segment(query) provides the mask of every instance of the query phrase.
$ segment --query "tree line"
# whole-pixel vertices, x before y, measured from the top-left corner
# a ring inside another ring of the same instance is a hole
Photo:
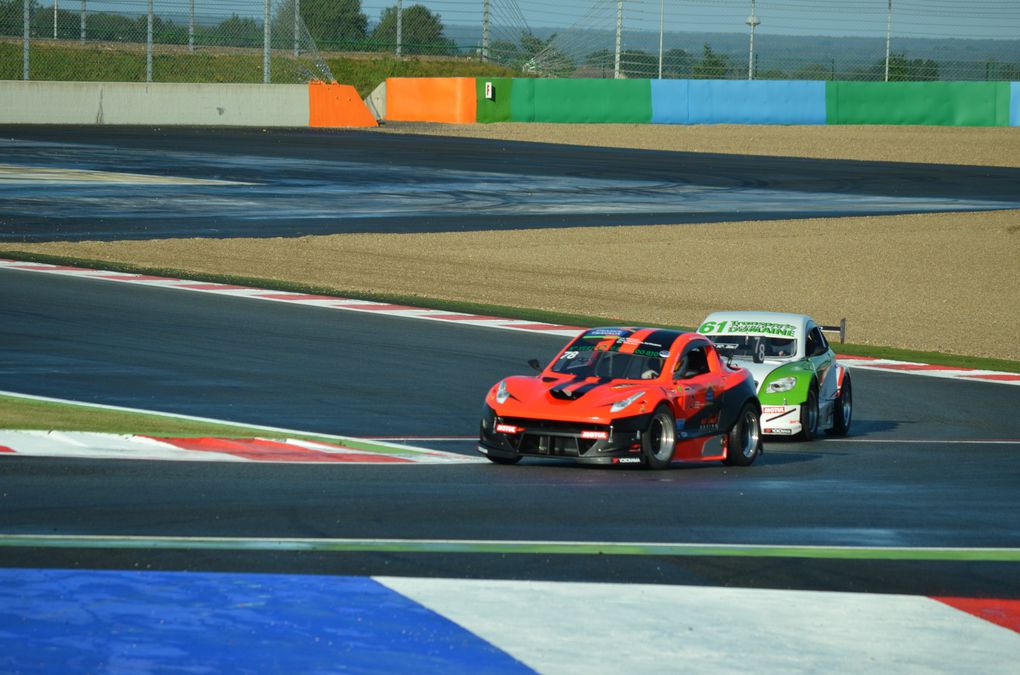
[[[309,35],[319,49],[325,51],[394,51],[397,43],[397,9],[395,5],[383,10],[379,20],[370,31],[368,17],[361,10],[361,0],[299,0],[300,15]],[[454,55],[458,47],[443,35],[444,27],[440,16],[418,3],[401,9],[401,51],[405,54]],[[264,44],[263,22],[258,18],[234,14],[214,24],[199,23],[194,26],[194,43],[200,45],[257,48]],[[86,35],[89,40],[115,42],[140,42],[147,38],[147,17],[104,12],[87,13]],[[156,15],[153,19],[153,42],[161,44],[189,44],[187,17],[177,21]],[[277,7],[272,19],[271,34],[274,48],[288,48],[293,42],[293,0],[289,0]],[[23,0],[0,0],[0,34],[21,36],[23,28]],[[30,7],[30,36],[34,38],[53,38],[53,8],[42,6],[32,0]],[[80,36],[80,11],[57,9],[57,38],[76,39]]]

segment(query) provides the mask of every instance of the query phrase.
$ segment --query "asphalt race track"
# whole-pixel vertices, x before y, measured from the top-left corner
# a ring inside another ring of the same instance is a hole
[[[676,466],[668,471],[611,470],[529,460],[508,468],[487,463],[396,467],[161,462],[2,457],[1,536],[32,535],[243,538],[251,545],[200,550],[153,548],[0,546],[0,568],[27,568],[254,572],[611,582],[1020,599],[1019,563],[944,554],[945,549],[1012,549],[1020,539],[1020,387],[854,370],[855,408],[851,436],[804,443],[769,441],[763,458],[750,468]],[[3,269],[0,273],[0,390],[350,436],[397,438],[416,445],[472,455],[482,397],[490,385],[507,374],[528,372],[528,358],[548,359],[564,338],[319,309]],[[253,147],[254,132],[19,129],[12,147],[48,148],[47,165],[241,182],[254,179],[255,162],[233,160],[234,152],[277,158],[292,169],[272,176],[273,184],[308,185],[331,151],[322,140],[351,143],[344,161],[402,164],[404,181],[425,180],[437,167],[467,176],[486,167],[485,157],[518,149],[509,144],[440,141],[365,134],[272,133]],[[843,184],[848,210],[857,198],[847,184],[875,197],[923,199],[930,208],[952,208],[940,199],[994,203],[1017,199],[1009,170],[910,167],[896,174],[887,166],[611,151],[542,147],[501,163],[523,173],[531,163],[556,177],[612,174],[660,183],[698,174],[715,192],[755,188],[802,191],[803,205]],[[509,553],[463,550],[285,550],[264,544],[286,538],[698,544],[829,547],[826,555],[619,555],[547,553],[541,547]],[[378,222],[386,230],[445,228],[442,209],[430,215],[319,221],[304,214],[278,221],[218,213],[214,201],[179,223],[130,209],[131,218],[102,216],[105,237],[196,234],[204,218],[218,235],[360,230]],[[0,179],[2,237],[10,241],[86,236],[91,215],[120,213],[118,204],[34,209],[47,217],[30,216],[26,192]],[[485,225],[580,223],[568,207],[548,222],[520,196],[505,218],[481,219]],[[66,144],[109,145],[135,159],[91,166]],[[852,546],[920,550],[913,556],[855,555]],[[150,198],[149,187],[120,186],[130,205]],[[633,212],[624,222],[654,222],[660,215]],[[167,171],[158,170],[158,154],[172,149]],[[41,155],[3,156],[2,165]],[[753,178],[768,165],[777,170],[765,180]],[[178,186],[161,188],[172,203]],[[456,203],[460,188],[444,195]]]
[[[216,130],[79,127],[60,128],[0,126],[0,241],[93,240],[183,237],[270,237],[362,232],[407,232],[699,222],[1018,208],[1020,169],[924,165],[659,152],[382,134],[358,131]]]

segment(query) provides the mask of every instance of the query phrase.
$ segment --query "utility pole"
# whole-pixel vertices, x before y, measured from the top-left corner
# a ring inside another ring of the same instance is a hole
[[[892,16],[892,0],[888,0],[887,19],[886,42],[885,65],[885,72],[884,81],[889,82],[889,72],[891,49],[891,38]]]
[[[748,74],[748,80],[754,80],[754,47],[755,29],[761,22],[757,16],[755,11],[756,7],[756,0],[751,0],[751,13],[746,22],[750,29],[749,59]]]
[[[490,35],[490,24],[491,20],[490,13],[490,0],[483,0],[482,36],[481,57],[482,62],[489,62]]]
[[[622,34],[623,6],[623,0],[617,0],[617,17],[616,26],[615,47],[614,70],[614,79],[620,79],[620,64],[621,56]]]
[[[659,52],[658,75],[658,79],[662,80],[663,62],[663,41],[664,19],[664,0],[660,0],[660,10],[659,33]]]

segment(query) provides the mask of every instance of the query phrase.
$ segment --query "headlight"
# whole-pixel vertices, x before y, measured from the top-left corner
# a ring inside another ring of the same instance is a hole
[[[797,380],[793,377],[786,377],[775,380],[767,385],[767,393],[776,393],[790,391],[796,384]]]
[[[510,396],[505,379],[499,383],[495,398],[497,403],[501,404],[505,403]]]
[[[623,410],[643,396],[646,392],[641,391],[623,400],[617,402],[612,405],[609,412],[615,413]]]

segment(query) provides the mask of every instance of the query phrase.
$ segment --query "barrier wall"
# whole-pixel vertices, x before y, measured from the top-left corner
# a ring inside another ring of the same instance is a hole
[[[287,85],[231,84],[54,82],[40,81],[0,81],[0,123],[25,124],[252,126],[272,127],[339,126],[374,126],[376,121],[358,114],[357,107],[365,107],[353,89],[344,85]]]
[[[435,122],[446,123],[474,123],[476,119],[477,100],[476,89],[476,78],[387,78],[386,83],[387,100],[386,107],[386,119],[393,121]]]
[[[1020,126],[1020,82],[1013,82],[1011,85],[1010,112],[1010,126]]]
[[[894,124],[968,126],[1008,126],[1010,117],[1010,83],[1000,82],[829,82],[826,90],[827,124]]]
[[[515,80],[511,78],[478,78],[476,82],[476,98],[477,102],[476,121],[480,123],[487,123],[511,121],[511,106],[512,92]],[[486,98],[485,92],[487,83],[491,83],[493,99]]]
[[[684,80],[651,80],[652,122],[660,124],[826,124],[826,85],[819,81]]]
[[[514,80],[511,95],[511,120],[517,122],[591,123],[647,123],[651,121],[650,80],[556,79],[542,79],[522,78]]]

